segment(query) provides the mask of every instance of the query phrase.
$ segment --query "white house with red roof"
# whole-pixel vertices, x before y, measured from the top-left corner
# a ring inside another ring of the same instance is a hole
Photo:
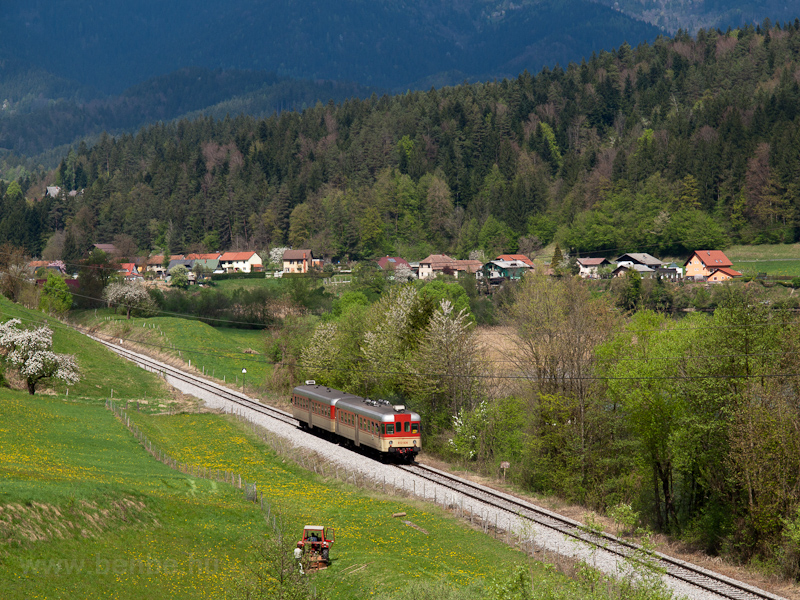
[[[260,271],[262,268],[262,261],[259,255],[255,252],[249,251],[243,252],[225,252],[219,258],[219,266],[227,273],[239,272],[248,273],[255,271]]]
[[[720,270],[726,270],[716,276],[718,277],[713,281],[721,281],[723,277],[729,279],[733,277],[741,276],[741,274],[732,269],[732,263],[722,251],[716,250],[699,250],[693,252],[689,259],[685,262],[685,277],[692,279],[705,279],[710,280],[715,271]]]
[[[118,272],[123,276],[123,278],[129,281],[137,280],[141,280],[142,276],[136,264],[132,262],[120,264],[120,268]]]

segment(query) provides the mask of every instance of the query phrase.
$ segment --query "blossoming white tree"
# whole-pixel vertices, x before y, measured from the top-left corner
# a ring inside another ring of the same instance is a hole
[[[18,319],[12,319],[0,325],[0,345],[6,352],[6,361],[16,367],[26,382],[29,394],[33,395],[38,382],[47,378],[57,378],[68,384],[76,384],[79,380],[78,369],[74,356],[54,353],[50,350],[52,346],[52,330],[46,326],[42,326],[35,329],[21,329],[17,327],[22,322]]]
[[[127,309],[127,318],[130,319],[132,309],[141,309],[151,307],[153,303],[145,286],[136,282],[115,282],[107,286],[103,292],[105,300],[112,306],[121,306]]]

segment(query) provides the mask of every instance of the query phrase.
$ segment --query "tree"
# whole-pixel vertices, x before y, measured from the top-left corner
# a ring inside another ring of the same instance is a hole
[[[317,597],[310,587],[308,577],[302,572],[293,556],[294,544],[292,539],[277,531],[273,535],[265,537],[254,545],[254,552],[247,565],[248,572],[238,585],[238,593],[233,597],[245,600],[305,600]]]
[[[16,246],[6,241],[0,248],[0,292],[9,299],[15,302],[19,300],[23,288],[27,285],[28,280],[32,275],[32,271],[28,265],[29,259],[26,257],[24,249]]]
[[[73,355],[59,354],[54,353],[50,350],[52,346],[52,330],[45,325],[31,330],[17,328],[22,322],[18,319],[12,319],[0,325],[0,347],[4,348],[6,352],[5,360],[18,368],[21,375],[25,380],[29,394],[33,395],[37,384],[44,379],[57,378],[68,384],[74,384],[79,381],[78,368]]]
[[[170,285],[182,289],[187,289],[189,285],[188,273],[186,267],[182,265],[177,265],[170,270]]]
[[[79,285],[79,292],[77,302],[81,308],[95,308],[102,305],[102,294],[112,277],[116,275],[118,267],[104,251],[95,248],[89,256],[83,263],[78,275]]]
[[[450,300],[443,299],[432,316],[423,334],[419,347],[412,360],[412,379],[418,394],[427,401],[431,414],[445,409],[448,417],[454,416],[463,408],[472,409],[483,395],[479,376],[483,369],[483,349],[478,342],[478,338],[467,308],[463,308],[456,313]]]
[[[678,454],[676,443],[686,420],[687,405],[681,375],[692,370],[685,367],[686,359],[672,360],[668,358],[689,356],[696,341],[693,326],[674,326],[662,315],[649,311],[636,313],[629,325],[601,350],[602,357],[609,363],[605,370],[610,398],[622,407],[628,428],[632,432],[641,461],[650,469],[649,477],[653,486],[653,519],[660,530],[679,529],[674,472]]]
[[[39,308],[50,314],[54,313],[59,314],[65,313],[72,307],[73,301],[73,297],[64,279],[51,271],[47,275],[47,279],[43,286],[40,298]]]
[[[506,324],[515,331],[506,356],[519,373],[526,373],[520,392],[528,398],[533,442],[531,460],[541,461],[538,471],[549,470],[549,480],[538,479],[544,485],[556,489],[564,489],[565,481],[571,477],[576,489],[590,490],[589,479],[593,472],[598,479],[603,460],[611,461],[609,446],[614,431],[606,421],[611,418],[594,377],[596,367],[594,349],[607,340],[617,326],[617,318],[606,297],[592,298],[589,289],[579,277],[565,277],[554,280],[546,276],[543,268],[538,268],[518,282],[511,303],[505,313]]]
[[[104,289],[103,295],[106,301],[111,305],[119,305],[126,309],[128,319],[130,319],[132,310],[143,309],[148,308],[153,306],[153,302],[145,286],[140,283],[134,282],[114,282]]]

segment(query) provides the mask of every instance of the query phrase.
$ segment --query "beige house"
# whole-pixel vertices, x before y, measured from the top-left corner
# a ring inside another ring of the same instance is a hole
[[[440,274],[450,274],[458,279],[459,272],[476,273],[481,270],[483,265],[480,261],[474,260],[458,260],[445,255],[431,255],[419,262],[419,272],[418,276],[420,279],[433,278]]]
[[[685,278],[709,278],[716,269],[726,269],[735,273],[739,274],[731,269],[732,263],[722,251],[716,250],[702,250],[698,251],[694,251],[685,264]]]
[[[311,267],[322,268],[322,261],[313,257],[313,252],[309,249],[299,249],[297,250],[286,250],[283,255],[283,273],[307,273]]]

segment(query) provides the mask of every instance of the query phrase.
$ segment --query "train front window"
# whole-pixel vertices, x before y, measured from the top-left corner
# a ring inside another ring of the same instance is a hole
[[[393,435],[394,433],[394,424],[387,424],[386,427],[386,434],[389,435]]]
[[[420,433],[419,432],[419,423],[415,422],[411,423],[411,433],[416,434]]]
[[[409,422],[405,422],[404,425],[404,432],[407,433],[410,431],[410,424]]]

